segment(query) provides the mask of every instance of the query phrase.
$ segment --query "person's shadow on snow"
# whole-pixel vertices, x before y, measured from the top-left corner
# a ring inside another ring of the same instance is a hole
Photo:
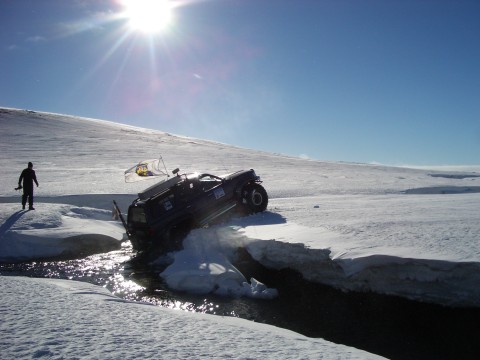
[[[0,240],[6,232],[27,212],[23,210],[19,210],[10,216],[0,227]]]

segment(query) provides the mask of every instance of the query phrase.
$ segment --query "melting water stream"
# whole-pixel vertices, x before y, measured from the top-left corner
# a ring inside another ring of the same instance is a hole
[[[225,316],[233,316],[292,330],[310,337],[320,337],[330,341],[355,347],[393,359],[480,359],[480,309],[456,309],[415,302],[389,296],[359,293],[346,293],[324,286],[305,282],[300,275],[290,270],[274,271],[265,268],[251,259],[245,251],[235,265],[247,278],[254,277],[267,285],[278,289],[279,297],[272,300],[264,300],[245,298],[229,298],[212,295],[196,295],[170,291],[158,274],[162,269],[150,267],[139,261],[135,262],[130,245],[124,245],[121,250],[90,256],[84,259],[14,264],[0,264],[0,275],[12,275],[67,279],[89,282],[106,288],[118,297],[133,301],[143,301],[167,308]]]

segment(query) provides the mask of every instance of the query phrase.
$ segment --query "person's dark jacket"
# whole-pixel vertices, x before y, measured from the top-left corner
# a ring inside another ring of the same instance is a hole
[[[33,190],[33,183],[34,181],[37,186],[39,186],[36,176],[35,172],[34,170],[30,168],[25,168],[22,172],[19,179],[19,185],[21,185],[23,179],[23,188],[26,190]]]

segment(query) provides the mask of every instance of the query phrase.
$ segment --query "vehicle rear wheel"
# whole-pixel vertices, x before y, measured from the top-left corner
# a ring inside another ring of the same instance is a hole
[[[266,191],[263,186],[258,184],[254,184],[247,187],[244,192],[244,201],[247,207],[250,212],[255,213],[262,212],[266,210],[268,203],[268,196]]]

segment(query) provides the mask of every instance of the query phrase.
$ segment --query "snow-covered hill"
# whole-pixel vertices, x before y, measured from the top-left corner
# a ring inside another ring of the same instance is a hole
[[[309,160],[236,147],[98,120],[12,109],[0,109],[0,166],[3,172],[0,187],[0,261],[9,261],[42,258],[68,253],[86,254],[116,248],[125,239],[120,224],[109,221],[112,199],[117,200],[124,212],[137,193],[151,183],[124,183],[123,171],[141,160],[163,156],[169,170],[179,167],[183,172],[204,171],[221,174],[252,167],[262,178],[270,197],[268,212],[233,221],[227,226],[193,231],[186,240],[185,252],[176,254],[177,262],[164,276],[173,280],[169,283],[184,290],[207,291],[218,288],[227,293],[237,290],[231,281],[228,253],[231,248],[242,245],[259,262],[273,269],[291,268],[300,271],[306,279],[346,290],[370,291],[399,295],[407,298],[455,306],[480,306],[480,223],[477,218],[480,198],[480,174],[470,168],[468,172],[433,171],[372,165]],[[14,191],[20,173],[29,160],[33,162],[40,185],[36,192],[36,212],[20,212],[19,194]],[[206,261],[211,261],[220,266],[198,273]],[[192,249],[201,247],[201,258],[192,260]],[[190,262],[190,268],[177,266],[187,255]],[[13,286],[0,277],[0,288]],[[190,281],[194,275],[204,282]],[[253,284],[249,295],[255,296]],[[234,279],[242,282],[241,274]]]

